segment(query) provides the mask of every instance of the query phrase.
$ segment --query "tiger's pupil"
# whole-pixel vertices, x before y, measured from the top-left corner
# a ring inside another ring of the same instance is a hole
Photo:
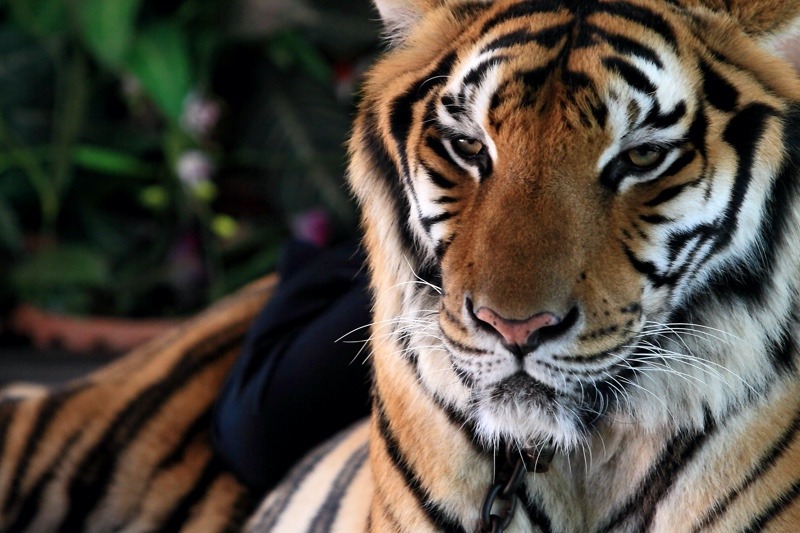
[[[470,138],[459,138],[454,143],[454,147],[459,154],[466,157],[475,156],[479,154],[483,150],[484,146],[480,141]]]
[[[639,147],[632,149],[627,152],[627,156],[631,164],[638,167],[649,167],[654,165],[659,162],[663,155],[663,151],[657,148],[645,146],[643,147]]]

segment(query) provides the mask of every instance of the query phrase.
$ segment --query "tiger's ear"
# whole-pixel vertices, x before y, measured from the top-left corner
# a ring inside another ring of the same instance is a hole
[[[383,24],[386,38],[392,43],[402,42],[412,29],[426,13],[432,10],[443,2],[435,0],[374,0],[374,3],[379,12]]]

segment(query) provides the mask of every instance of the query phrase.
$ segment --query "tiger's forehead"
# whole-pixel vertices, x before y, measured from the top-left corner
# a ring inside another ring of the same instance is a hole
[[[484,127],[496,131],[511,118],[518,120],[525,110],[529,116],[552,119],[554,109],[559,108],[562,119],[577,124],[595,123],[605,126],[608,119],[614,130],[624,131],[655,119],[682,107],[686,112],[698,80],[697,72],[681,60],[681,48],[687,41],[668,6],[655,4],[647,6],[612,2],[524,2],[504,2],[469,23],[465,35],[469,46],[462,46],[441,96],[440,120],[469,134],[470,128]],[[657,100],[661,108],[652,109]]]

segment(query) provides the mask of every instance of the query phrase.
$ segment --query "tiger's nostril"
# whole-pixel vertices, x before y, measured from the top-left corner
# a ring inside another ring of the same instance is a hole
[[[554,326],[560,323],[561,319],[554,314],[549,312],[544,312],[538,313],[526,319],[520,320],[509,319],[505,318],[495,311],[486,307],[481,307],[475,311],[475,317],[479,320],[489,325],[498,333],[503,337],[507,344],[521,346],[525,345],[530,337],[536,332],[546,327]]]
[[[549,311],[540,312],[524,319],[509,319],[489,307],[484,306],[474,309],[471,300],[467,299],[467,310],[474,318],[478,326],[500,336],[511,350],[518,353],[527,353],[536,349],[542,342],[556,337],[570,329],[577,320],[578,314],[576,306],[563,318]]]

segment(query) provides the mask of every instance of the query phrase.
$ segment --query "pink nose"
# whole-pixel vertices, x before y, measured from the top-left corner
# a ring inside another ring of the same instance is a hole
[[[506,319],[493,310],[486,307],[481,307],[475,311],[475,316],[481,321],[489,325],[501,335],[509,345],[524,346],[532,334],[541,329],[550,326],[554,326],[562,322],[557,316],[549,312],[542,312],[522,320]]]

